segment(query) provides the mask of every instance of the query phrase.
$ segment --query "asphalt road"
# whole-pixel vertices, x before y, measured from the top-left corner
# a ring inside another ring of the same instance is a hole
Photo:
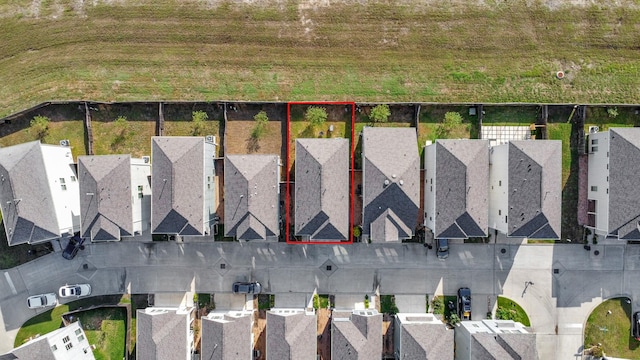
[[[577,245],[450,244],[450,257],[444,261],[436,259],[435,252],[417,244],[292,245],[278,243],[225,243],[195,242],[191,243],[123,241],[119,243],[91,244],[72,261],[65,260],[56,252],[2,273],[0,277],[0,311],[6,330],[0,333],[0,353],[10,350],[18,327],[37,312],[26,307],[26,298],[31,295],[55,291],[66,283],[91,283],[94,295],[125,293],[149,293],[191,291],[217,293],[229,293],[234,280],[252,280],[261,282],[267,293],[297,294],[306,297],[316,289],[318,293],[339,295],[390,294],[455,294],[459,287],[468,286],[472,291],[473,319],[482,319],[494,306],[498,295],[509,297],[519,303],[529,315],[534,330],[538,335],[538,350],[540,358],[559,359],[576,359],[575,355],[581,352],[583,326],[589,313],[604,299],[616,296],[630,296],[634,301],[634,308],[640,308],[640,247],[619,245],[593,246],[590,252]]]

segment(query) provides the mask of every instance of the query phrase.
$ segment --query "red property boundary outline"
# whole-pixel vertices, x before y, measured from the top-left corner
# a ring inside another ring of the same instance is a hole
[[[355,118],[356,106],[355,102],[339,101],[334,102],[328,101],[306,101],[302,102],[287,102],[287,120],[286,143],[286,152],[287,150],[285,170],[287,172],[286,181],[287,180],[285,201],[286,213],[285,235],[287,244],[320,244],[324,245],[337,244],[353,244],[353,233],[355,197],[354,183],[355,179],[354,165],[355,143],[354,139],[355,127]],[[291,173],[289,169],[290,159],[290,141],[291,105],[351,105],[351,146],[350,163],[351,167],[350,172],[349,203],[350,208],[349,231],[349,236],[348,241],[297,241],[291,240],[290,233],[290,220],[291,204],[290,193],[291,181],[290,179]]]

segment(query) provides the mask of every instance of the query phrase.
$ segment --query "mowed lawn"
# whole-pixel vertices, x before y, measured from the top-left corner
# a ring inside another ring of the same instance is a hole
[[[0,33],[4,34],[0,49],[0,117],[50,99],[90,99],[104,101],[149,100],[318,100],[444,102],[525,102],[634,103],[640,96],[640,58],[637,54],[640,9],[630,0],[612,6],[605,2],[590,6],[572,6],[560,1],[555,9],[538,2],[517,1],[507,2],[422,2],[415,0],[400,2],[313,2],[306,0],[247,2],[168,0],[126,0],[114,2],[41,1],[14,0],[0,3]],[[557,70],[566,71],[564,80],[554,78]]]

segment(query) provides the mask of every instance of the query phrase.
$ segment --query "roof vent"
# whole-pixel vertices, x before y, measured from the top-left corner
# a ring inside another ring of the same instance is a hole
[[[390,182],[389,181],[388,179],[385,179],[384,184],[386,186],[388,186]]]
[[[400,185],[403,185],[404,183],[403,179],[402,181],[401,179],[399,182]]]

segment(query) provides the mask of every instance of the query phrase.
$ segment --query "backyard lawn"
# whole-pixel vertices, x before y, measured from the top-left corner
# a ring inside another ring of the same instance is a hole
[[[126,310],[123,308],[102,308],[100,309],[90,310],[77,314],[80,320],[88,340],[90,344],[95,345],[93,352],[96,360],[101,360],[120,359],[124,357],[125,353],[126,325]]]
[[[151,156],[151,137],[155,135],[155,129],[156,123],[153,121],[127,121],[125,128],[120,128],[116,122],[108,122],[92,121],[92,126],[94,141],[94,153],[98,155],[123,153],[124,154],[130,154],[133,157]]]
[[[50,121],[48,125],[49,129],[47,135],[40,141],[45,144],[50,144],[59,145],[60,140],[69,140],[73,156],[77,161],[77,156],[86,154],[84,135],[84,126],[82,120],[69,120],[65,121]],[[0,146],[9,146],[23,143],[38,140],[37,135],[33,129],[28,127],[0,138]]]
[[[223,153],[223,142],[219,131],[220,127],[220,122],[216,120],[210,120],[204,121],[202,126],[199,131],[195,131],[193,122],[189,120],[185,121],[168,121],[164,120],[164,129],[163,136],[200,136],[213,135],[216,137],[217,149],[216,147],[217,156],[221,156]]]
[[[562,187],[564,188],[569,177],[572,163],[572,157],[570,145],[572,127],[572,123],[549,123],[547,126],[548,139],[553,140],[562,140]],[[577,156],[575,160],[577,161]]]
[[[282,123],[276,120],[267,122],[265,133],[257,138],[251,135],[256,124],[254,120],[233,120],[226,123],[225,127],[226,149],[226,154],[274,154],[282,157]]]
[[[640,342],[636,341],[631,335],[631,305],[626,303],[626,298],[616,298],[605,301],[593,310],[589,316],[586,324],[584,344],[586,349],[601,342],[603,351],[609,356],[632,359],[636,359],[640,358]],[[607,311],[611,311],[610,315]]]

